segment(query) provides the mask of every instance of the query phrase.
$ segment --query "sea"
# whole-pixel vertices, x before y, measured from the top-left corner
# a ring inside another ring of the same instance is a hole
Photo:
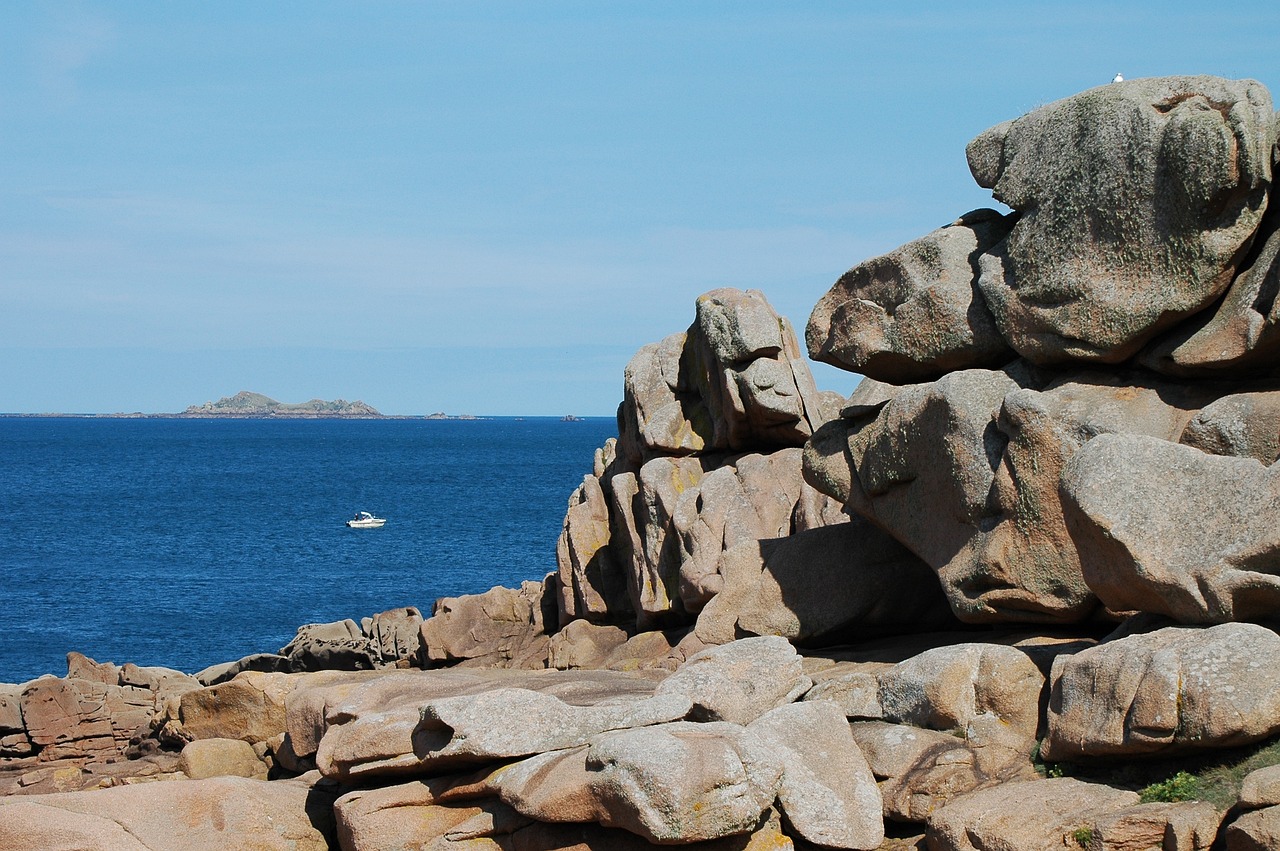
[[[417,606],[427,617],[435,600],[540,578],[555,568],[555,548],[569,496],[593,466],[594,450],[617,432],[615,418],[351,419],[223,419],[0,417],[0,682],[20,683],[44,674],[65,675],[68,650],[102,661],[163,666],[193,673],[210,665],[284,647],[302,624],[361,618],[396,607]],[[381,529],[349,529],[344,524],[359,510],[388,519]]]

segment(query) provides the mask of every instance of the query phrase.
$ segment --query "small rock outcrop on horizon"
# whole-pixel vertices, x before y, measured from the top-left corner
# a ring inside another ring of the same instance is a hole
[[[847,400],[816,390],[789,323],[757,292],[718,288],[698,298],[689,330],[642,348],[626,368],[618,431],[570,498],[552,572],[518,587],[438,600],[429,619],[408,607],[356,622],[305,625],[289,645],[190,676],[70,657],[67,676],[0,688],[0,846],[146,847],[156,835],[192,847],[374,849],[637,849],[678,845],[697,851],[831,848],[933,851],[1280,848],[1280,526],[1280,349],[1275,298],[1280,287],[1280,208],[1272,186],[1280,122],[1262,85],[1209,76],[1112,82],[988,129],[966,148],[972,175],[1012,212],[979,210],[846,272],[816,305],[805,334],[810,356],[867,376]]]
[[[248,391],[241,391],[230,397],[224,397],[216,401],[188,407],[180,416],[188,417],[327,417],[375,418],[383,416],[380,412],[361,401],[349,402],[342,399],[327,401],[316,399],[296,404],[282,403],[264,395]]]

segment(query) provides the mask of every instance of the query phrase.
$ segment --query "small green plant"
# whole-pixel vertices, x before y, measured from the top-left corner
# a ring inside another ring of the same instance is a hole
[[[1038,773],[1047,778],[1060,778],[1065,776],[1064,764],[1060,763],[1051,763],[1044,761],[1041,752],[1043,738],[1034,744],[1030,755],[1033,766]]]
[[[1172,802],[1192,800],[1197,799],[1199,782],[1197,778],[1185,771],[1180,771],[1171,777],[1161,782],[1151,784],[1140,791],[1141,803],[1164,802]]]
[[[1072,833],[1071,837],[1082,849],[1087,848],[1092,843],[1094,836],[1094,832],[1092,826],[1084,825],[1076,828]]]

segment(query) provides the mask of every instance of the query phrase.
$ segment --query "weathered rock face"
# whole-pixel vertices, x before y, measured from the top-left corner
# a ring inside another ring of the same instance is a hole
[[[682,695],[692,701],[692,719],[703,721],[728,721],[744,725],[768,711],[797,699],[812,686],[812,682],[803,672],[801,661],[791,644],[781,637],[769,636],[744,639],[705,650],[695,655],[658,686],[656,695]]]
[[[303,757],[314,754],[321,773],[337,779],[410,776],[428,773],[422,764],[433,738],[423,731],[423,710],[432,700],[475,695],[501,688],[534,690],[560,699],[575,707],[589,707],[604,701],[638,700],[653,694],[654,679],[617,672],[593,671],[579,672],[451,669],[413,672],[390,672],[359,682],[334,681],[300,685],[290,699],[287,714],[288,731],[296,752]],[[528,736],[555,735],[555,731],[533,730]],[[511,735],[515,735],[525,726],[521,723]]]
[[[496,587],[482,594],[437,599],[432,616],[420,625],[422,663],[427,667],[436,664],[489,665],[517,668],[546,668],[549,649],[549,633],[554,631],[556,623],[555,598],[548,590],[549,579],[542,582],[525,581],[519,589]]]
[[[979,737],[958,737],[950,733],[879,721],[857,721],[850,724],[853,736],[877,780],[883,800],[885,817],[894,821],[922,823],[949,801],[969,792],[1005,783],[1039,779],[1025,753],[1015,753],[1004,748],[990,747]]]
[[[929,847],[941,851],[979,851],[985,849],[1006,848],[1021,851],[1053,851],[1079,844],[1072,838],[1077,828],[1090,826],[1096,818],[1137,805],[1139,794],[1066,778],[1039,782],[1017,782],[977,791],[948,803],[929,818]]]
[[[1276,356],[1280,351],[1280,335],[1277,328],[1280,318],[1275,299],[1280,289],[1280,209],[1273,190],[1271,201],[1254,241],[1253,249],[1221,302],[1214,308],[1154,341],[1141,355],[1141,363],[1169,375],[1217,375],[1259,372],[1274,373]]]
[[[868,415],[864,407],[854,407],[850,416],[824,428],[805,453],[805,477],[885,529],[937,572],[956,616],[970,622],[1075,622],[1088,616],[1098,604],[1082,574],[1077,549],[1063,518],[1058,481],[1063,464],[1092,436],[1110,432],[1149,434],[1176,441],[1203,400],[1203,391],[1170,385],[1142,376],[1085,372],[1046,377],[1026,370],[964,370],[932,383],[903,388]]]
[[[879,702],[886,720],[939,730],[964,730],[975,724],[984,724],[1000,730],[1014,742],[1034,740],[1039,717],[1040,697],[1045,678],[1026,653],[1003,645],[971,643],[933,649],[898,664],[879,676]]]
[[[1280,467],[1265,467],[1253,458],[1223,457],[1148,437],[1109,435],[1090,441],[1067,466],[1061,482],[1067,519],[1081,548],[1083,575],[1105,604],[1117,611],[1134,610],[1168,615],[1184,623],[1213,623],[1274,617],[1280,603],[1280,535],[1270,521],[1280,504]]]
[[[835,411],[835,399],[816,391],[789,324],[772,310],[759,293],[723,289],[699,297],[696,321],[687,332],[641,350],[627,368],[626,397],[619,410],[620,438],[597,451],[593,473],[572,496],[557,548],[560,623],[580,618],[644,631],[691,625],[697,613],[724,588],[725,573],[754,542],[848,520],[835,503],[806,484],[801,475],[801,445]]]
[[[417,608],[411,606],[384,611],[361,620],[361,631],[368,641],[376,666],[405,664],[418,657],[420,650],[420,628],[424,619]]]
[[[380,659],[361,630],[360,626],[350,619],[337,622],[320,624],[307,624],[300,627],[294,639],[279,652],[289,660],[289,671],[347,670],[372,670]]]
[[[620,447],[635,465],[656,456],[799,446],[825,418],[821,410],[822,403],[789,324],[772,309],[760,292],[717,289],[698,297],[696,321],[687,333],[641,349],[626,368],[625,399],[619,411]]]
[[[789,824],[802,838],[819,846],[838,848],[876,848],[885,836],[881,815],[881,798],[870,769],[839,710],[827,703],[786,704],[767,713],[747,726],[747,731],[755,736],[773,753],[781,758],[783,767],[777,798]]]
[[[504,802],[528,816],[544,821],[596,821],[606,826],[622,828],[657,843],[686,843],[750,832],[777,796],[783,765],[758,740],[736,725],[723,723],[699,724],[679,722],[600,735],[583,748],[547,754],[505,769],[497,780]],[[683,766],[681,772],[670,771],[672,765]]]
[[[1184,752],[1252,743],[1280,731],[1280,673],[1265,661],[1280,653],[1280,635],[1254,624],[1225,624],[1210,628],[1172,627],[1111,641],[1073,655],[1058,657],[1052,671],[1047,734],[1041,752],[1047,760],[1068,760],[1082,757]]]
[[[1224,833],[1225,839],[1224,847],[1229,851],[1262,851],[1276,847],[1280,842],[1280,806],[1274,806],[1246,813],[1229,825]]]
[[[560,620],[566,622],[575,617],[593,621],[622,620],[634,615],[628,591],[627,572],[620,561],[621,555],[609,546],[611,534],[610,491],[606,493],[605,471],[615,464],[617,441],[611,438],[596,452],[593,473],[584,477],[582,484],[570,498],[562,532],[557,541],[557,558]]]
[[[1280,393],[1271,392],[1247,392],[1224,396],[1205,406],[1186,427],[1179,442],[1211,454],[1255,459],[1269,467],[1280,455]]]
[[[574,569],[572,561],[561,561],[560,582],[572,591],[568,616],[604,619],[634,612],[637,627],[643,629],[686,623],[723,587],[728,551],[739,545],[786,535],[811,524],[846,520],[830,502],[807,486],[800,476],[801,452],[797,447],[765,455],[754,454],[726,459],[655,458],[637,472],[616,472],[608,478],[611,529],[606,543],[595,550],[588,562],[602,567],[597,580],[593,570]],[[608,589],[623,589],[629,602],[616,609],[588,602],[615,592]],[[582,530],[571,508],[562,542]],[[580,491],[594,492],[601,482],[594,482]],[[592,588],[605,588],[605,594],[596,594]]]
[[[255,653],[233,662],[214,665],[197,673],[196,678],[206,686],[225,682],[246,671],[265,673],[299,673],[329,670],[362,670],[410,664],[420,656],[419,628],[423,620],[419,609],[405,606],[362,618],[360,624],[350,619],[335,622],[302,625],[292,640],[277,653]]]
[[[414,731],[414,748],[423,768],[489,762],[574,747],[605,731],[648,726],[683,719],[692,707],[692,701],[685,695],[670,693],[628,703],[576,708],[551,695],[525,689],[503,688],[476,695],[442,698],[426,703],[421,710],[421,719]]]
[[[242,739],[202,739],[188,743],[183,749],[178,769],[193,780],[229,776],[244,777],[267,780],[268,767],[256,754],[252,745]]]
[[[492,780],[505,802],[527,816],[544,821],[592,821],[625,829],[660,844],[686,843],[751,832],[776,798],[792,830],[808,841],[835,848],[875,848],[883,838],[880,795],[842,716],[827,703],[780,707],[745,727],[725,722],[695,723],[683,722],[601,734],[581,748],[548,753],[497,771]]]
[[[163,730],[167,718],[177,719],[177,703],[183,693],[201,688],[199,681],[176,670],[157,667],[143,668],[133,664],[99,663],[79,653],[68,653],[68,675],[63,678],[47,676],[22,684],[0,684],[0,796],[12,780],[21,779],[33,792],[75,790],[104,778],[95,775],[123,758],[143,755],[132,748],[136,742],[146,741],[157,750],[164,739]],[[45,783],[34,774],[23,779],[20,762],[26,759],[52,768],[39,776],[58,775],[57,783]],[[60,776],[64,763],[76,765],[74,776]],[[79,766],[86,766],[83,778],[79,773]]]
[[[20,706],[22,686],[17,684],[0,684],[0,758],[27,756],[34,752],[34,746],[26,732],[26,726],[23,720]]]
[[[1015,358],[976,289],[979,256],[1007,236],[1013,220],[992,210],[976,210],[945,226],[886,255],[863,262],[842,276],[814,309],[805,333],[810,356],[814,359],[895,384],[932,380],[952,370],[980,367],[997,367]]]
[[[802,646],[821,646],[879,634],[948,629],[958,626],[936,577],[928,565],[862,517],[850,522],[799,531],[788,536],[740,544],[722,555],[719,573],[725,585],[698,615],[696,634],[709,644],[724,644],[742,635],[778,635]]]
[[[1242,781],[1238,804],[1242,809],[1253,809],[1280,805],[1280,765],[1273,765],[1250,772]]]
[[[227,682],[186,693],[182,696],[180,706],[182,727],[187,736],[194,739],[217,738],[236,738],[251,743],[265,742],[285,731],[286,698],[299,681],[288,674],[246,672]]]
[[[782,639],[748,639],[726,648],[713,648],[720,678],[706,674],[712,662],[692,660],[702,704],[736,700],[747,723],[678,721],[692,706],[680,687],[646,696],[654,681],[618,673],[457,669],[417,672],[307,674],[290,693],[290,732],[304,753],[319,738],[317,761],[326,774],[367,785],[409,773],[424,778],[415,783],[347,795],[338,806],[339,835],[347,847],[424,847],[427,832],[450,833],[457,841],[491,834],[456,827],[482,812],[515,817],[505,835],[535,823],[589,822],[659,843],[690,844],[740,835],[736,849],[788,846],[772,808],[780,810],[791,835],[832,848],[876,848],[883,838],[880,796],[842,713],[831,703],[787,704],[809,681],[782,697],[763,699],[778,671],[800,666],[798,658]],[[727,688],[724,679],[763,680],[758,693]],[[439,811],[439,806],[479,808],[466,817]],[[609,834],[591,835],[600,847],[629,847],[629,840],[607,845]],[[510,810],[493,810],[494,795]],[[326,720],[317,732],[317,712]]]
[[[109,684],[93,679],[44,677],[26,684],[18,698],[27,737],[46,760],[67,756],[83,756],[108,753],[122,749],[139,729],[147,727],[156,711],[156,697],[150,690]]]
[[[1139,804],[1122,810],[1093,816],[1089,825],[1093,838],[1092,843],[1106,849],[1168,848],[1177,851],[1208,851],[1214,844],[1223,815],[1211,804],[1203,801]]]
[[[596,848],[612,851],[643,851],[654,847],[649,841],[629,831],[580,822],[544,823],[525,816],[495,798],[458,798],[448,792],[439,799],[425,783],[348,793],[336,803],[339,844],[350,851],[393,851],[465,849],[469,851],[589,851]],[[681,845],[691,851],[785,851],[794,847],[788,837],[782,833],[777,812],[770,812],[750,834]]]
[[[1004,336],[1021,355],[1041,365],[1079,360],[1115,363],[1125,360],[1161,330],[1209,305],[1228,288],[1261,220],[1271,177],[1274,125],[1270,96],[1259,83],[1206,77],[1168,77],[1112,83],[1048,105],[987,131],[969,144],[968,157],[975,180],[1020,214],[1009,236],[981,257],[979,286]]]
[[[146,784],[84,792],[0,799],[0,846],[7,848],[79,848],[136,851],[158,848],[219,848],[231,851],[255,849],[290,851],[328,851],[332,825],[332,796],[300,780],[271,782],[235,777],[221,777],[198,781]]]
[[[576,668],[608,668],[607,661],[612,653],[622,647],[630,638],[621,627],[594,624],[585,620],[574,620],[550,638],[548,667],[564,670]]]

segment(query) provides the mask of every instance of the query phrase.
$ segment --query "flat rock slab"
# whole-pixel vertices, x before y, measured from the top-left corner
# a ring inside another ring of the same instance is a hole
[[[742,724],[749,723],[773,708],[796,700],[812,686],[812,682],[803,672],[802,660],[787,640],[776,635],[743,639],[702,651],[692,656],[657,687],[656,695],[682,694],[693,700],[692,719],[704,721],[722,720]]]
[[[652,695],[657,677],[609,671],[521,671],[501,669],[447,669],[430,671],[396,672],[350,681],[336,680],[308,689],[300,689],[291,696],[288,716],[291,739],[303,747],[315,741],[317,766],[327,776],[342,778],[358,776],[402,776],[426,773],[420,758],[426,749],[415,741],[424,706],[436,699],[480,694],[503,688],[521,688],[552,696],[570,705],[588,707],[610,702],[634,702]]]
[[[302,781],[262,781],[243,778],[222,777],[213,779],[136,785],[100,790],[0,799],[0,848],[75,848],[84,851],[152,851],[159,848],[181,851],[216,848],[228,851],[329,851],[333,797]]]
[[[555,697],[526,689],[502,688],[472,696],[457,696],[434,700],[421,707],[421,720],[414,733],[415,750],[424,769],[450,768],[461,764],[489,762],[574,747],[602,732],[646,726],[683,719],[693,706],[687,695],[673,693],[620,703],[606,703],[586,707],[572,706]]]
[[[1140,799],[1137,793],[1079,781],[1072,778],[1010,783],[970,793],[955,799],[928,818],[929,848],[935,851],[987,851],[991,849],[1016,849],[1020,851],[1058,851],[1080,845],[1073,837],[1078,828],[1091,828],[1095,819],[1136,805]]]
[[[597,848],[612,851],[645,851],[654,847],[648,840],[624,830],[604,827],[593,823],[544,823],[523,816],[499,800],[490,798],[442,805],[417,798],[410,792],[383,799],[376,790],[370,793],[353,793],[338,800],[337,811],[340,844],[344,851],[556,851],[590,851]],[[773,812],[748,834],[681,845],[687,851],[787,851],[795,846],[782,832],[779,817]]]

